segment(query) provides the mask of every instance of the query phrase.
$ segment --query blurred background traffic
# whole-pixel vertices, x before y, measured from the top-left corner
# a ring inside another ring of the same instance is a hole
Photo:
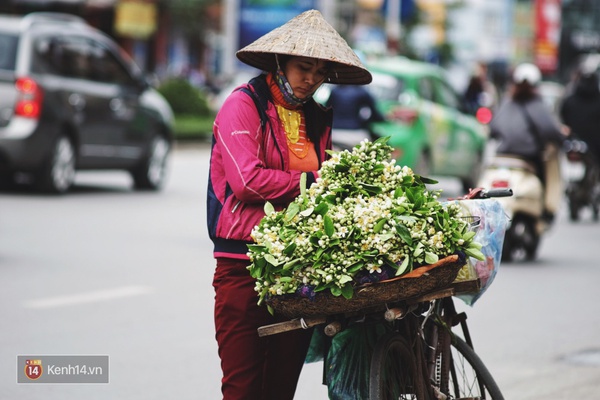
[[[464,95],[472,79],[482,79],[490,90],[483,104],[494,105],[505,90],[512,67],[526,61],[535,63],[543,73],[544,81],[552,82],[542,89],[551,98],[559,96],[561,85],[568,83],[581,55],[600,52],[600,4],[592,1],[526,0],[355,0],[270,0],[266,1],[230,0],[5,0],[0,6],[0,13],[22,15],[36,11],[64,12],[82,17],[89,24],[110,36],[128,53],[147,76],[152,76],[155,84],[166,95],[176,114],[175,134],[179,137],[209,133],[211,128],[197,119],[215,111],[219,104],[218,95],[254,73],[235,59],[235,51],[304,10],[317,8],[353,47],[368,59],[399,55],[441,66],[447,73],[447,80],[459,95]],[[179,78],[200,92],[201,102],[180,88]],[[484,121],[489,117],[484,114],[479,117]]]
[[[260,0],[6,0],[0,6],[0,13],[13,19],[44,12],[48,26],[50,12],[70,15],[112,41],[112,67],[122,70],[120,78],[105,71],[100,79],[97,71],[56,71],[39,65],[45,58],[58,56],[43,48],[74,34],[73,20],[54,21],[60,34],[46,39],[22,39],[20,49],[29,40],[35,41],[36,49],[29,63],[17,61],[15,44],[12,63],[3,67],[10,77],[30,78],[38,90],[23,95],[36,97],[41,104],[32,103],[43,120],[46,112],[55,75],[76,85],[62,92],[52,104],[66,103],[61,115],[71,115],[71,121],[60,120],[58,130],[67,131],[62,153],[58,150],[59,140],[30,143],[19,148],[53,147],[58,156],[53,164],[48,150],[36,159],[17,160],[15,144],[0,146],[3,173],[0,183],[19,181],[33,183],[46,192],[64,192],[71,186],[75,170],[120,168],[130,172],[138,189],[162,189],[168,155],[174,141],[209,140],[215,115],[227,94],[258,72],[236,60],[234,52],[303,11],[316,7],[353,47],[376,78],[367,88],[384,118],[366,126],[367,136],[391,136],[397,162],[413,167],[420,173],[460,178],[465,190],[476,185],[485,156],[488,124],[508,88],[512,71],[519,63],[530,62],[538,66],[543,76],[538,91],[554,112],[583,58],[600,52],[600,3],[587,1],[531,0],[353,0]],[[93,138],[78,121],[86,119],[96,101],[105,101],[113,110],[105,116],[106,125],[124,132],[137,130],[138,134],[122,133]],[[59,52],[70,51],[93,66],[99,66],[94,48],[79,43],[63,44]],[[72,79],[113,84],[82,95],[82,87]],[[7,101],[2,107],[1,123],[8,127],[16,106]],[[348,132],[333,135],[339,149],[353,145],[359,138],[347,139]],[[317,99],[326,104],[332,86],[326,84],[317,94]],[[153,93],[152,106],[141,100],[144,93]],[[141,135],[141,126],[151,125],[152,134]],[[18,32],[7,32],[17,44]],[[171,111],[164,106],[155,107],[165,99]],[[18,95],[4,90],[10,100]],[[10,54],[7,41],[5,59]],[[159,116],[148,120],[148,113]]]

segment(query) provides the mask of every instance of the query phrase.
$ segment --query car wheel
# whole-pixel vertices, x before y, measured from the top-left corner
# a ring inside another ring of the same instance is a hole
[[[60,194],[67,192],[73,184],[75,179],[75,150],[72,142],[67,136],[61,135],[54,143],[53,147],[48,159],[43,168],[39,170],[36,181],[37,187],[44,192]]]
[[[151,143],[147,154],[140,165],[135,170],[131,171],[135,188],[141,190],[158,190],[162,188],[166,179],[168,158],[170,153],[170,145],[166,138],[157,134],[153,139]]]

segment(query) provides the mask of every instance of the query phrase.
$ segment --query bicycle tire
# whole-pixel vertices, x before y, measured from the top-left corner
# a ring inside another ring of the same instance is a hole
[[[369,383],[369,400],[389,400],[393,399],[408,400],[427,400],[423,378],[419,372],[413,350],[404,337],[397,332],[390,332],[379,339],[375,347],[371,360]]]
[[[461,338],[452,334],[450,371],[448,375],[450,380],[447,386],[449,389],[450,393],[446,393],[452,399],[456,399],[467,398],[471,399],[504,400],[503,396],[497,384],[489,371],[480,358],[470,346]]]

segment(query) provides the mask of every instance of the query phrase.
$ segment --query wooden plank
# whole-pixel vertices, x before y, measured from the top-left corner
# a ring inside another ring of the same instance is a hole
[[[480,279],[474,279],[472,280],[454,282],[452,286],[457,294],[468,293],[478,293],[481,289],[481,284]]]
[[[326,317],[312,317],[314,318],[296,319],[292,320],[259,327],[258,329],[258,335],[261,337],[285,332],[300,329],[304,329],[312,327],[326,322]],[[304,324],[301,322],[304,321]]]
[[[409,301],[410,304],[415,304],[423,302],[429,302],[434,300],[453,296],[455,293],[453,288],[449,287],[444,289],[433,292],[414,298]]]

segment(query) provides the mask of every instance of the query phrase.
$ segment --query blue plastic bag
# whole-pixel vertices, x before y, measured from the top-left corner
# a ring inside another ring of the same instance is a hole
[[[458,280],[464,279],[479,278],[481,283],[481,288],[479,292],[470,294],[465,294],[457,296],[467,304],[472,305],[478,300],[492,283],[499,269],[500,264],[505,233],[508,228],[510,221],[501,204],[496,199],[485,199],[481,200],[456,200],[463,209],[463,216],[473,217],[473,219],[479,223],[472,228],[476,230],[475,240],[482,245],[481,252],[485,255],[485,260],[481,261],[472,257],[468,257],[467,264],[459,274]]]

